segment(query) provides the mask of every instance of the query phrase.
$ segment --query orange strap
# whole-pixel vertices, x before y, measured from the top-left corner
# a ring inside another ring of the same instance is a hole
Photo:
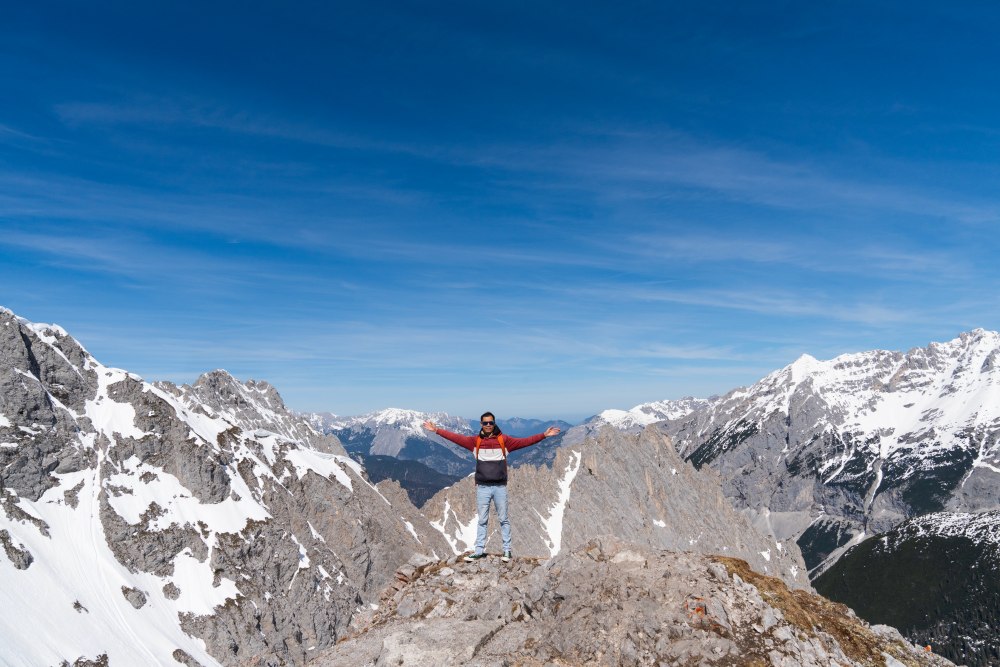
[[[507,458],[507,451],[505,445],[504,439],[504,435],[500,434],[497,438],[500,445],[504,460],[508,459]],[[475,448],[474,452],[474,456],[475,460],[478,460],[478,453],[482,440],[482,436],[477,436]]]

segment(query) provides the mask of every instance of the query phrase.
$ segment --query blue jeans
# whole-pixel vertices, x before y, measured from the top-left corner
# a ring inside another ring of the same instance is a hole
[[[487,530],[490,500],[494,503],[500,524],[504,551],[511,551],[511,531],[508,516],[508,502],[507,487],[503,485],[476,485],[478,520],[477,534],[475,546],[475,553],[484,553],[487,536]]]

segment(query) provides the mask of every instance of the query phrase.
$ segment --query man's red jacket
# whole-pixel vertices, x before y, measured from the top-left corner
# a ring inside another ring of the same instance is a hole
[[[508,477],[507,472],[507,463],[499,439],[499,434],[488,437],[482,437],[476,462],[475,483],[486,485],[506,485]],[[436,434],[470,451],[475,452],[477,436],[468,436],[441,429],[435,429]],[[536,444],[546,437],[543,432],[524,438],[517,438],[503,434],[504,444],[508,452]]]

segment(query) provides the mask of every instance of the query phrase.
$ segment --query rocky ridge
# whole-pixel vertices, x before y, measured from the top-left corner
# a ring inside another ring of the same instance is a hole
[[[795,543],[777,542],[754,529],[747,517],[736,511],[722,493],[718,477],[710,470],[698,471],[681,459],[669,438],[652,427],[630,435],[607,426],[591,438],[577,445],[559,447],[552,468],[521,466],[510,471],[509,490],[515,555],[549,558],[585,542],[597,534],[608,533],[646,547],[725,554],[745,559],[758,571],[780,577],[796,588],[809,586],[804,565]],[[475,539],[476,521],[474,481],[468,477],[434,496],[421,509],[457,551],[471,550]],[[491,517],[487,551],[501,552],[496,516]],[[534,448],[547,447],[545,439]]]
[[[309,663],[311,667],[372,667],[386,665],[523,665],[695,665],[780,667],[875,666],[941,666],[953,663],[907,643],[893,628],[867,625],[848,609],[804,590],[791,590],[781,580],[756,573],[743,561],[729,557],[650,549],[608,537],[597,537],[551,559],[518,558],[506,565],[495,558],[471,564],[454,559],[443,562],[414,563],[401,569],[378,609],[357,617],[350,636]]]

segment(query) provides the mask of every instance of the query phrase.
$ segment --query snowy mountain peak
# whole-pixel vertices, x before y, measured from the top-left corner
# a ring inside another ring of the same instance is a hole
[[[318,646],[331,645],[346,627],[355,609],[390,579],[396,565],[416,551],[441,551],[448,546],[397,490],[375,488],[335,438],[320,435],[301,418],[287,412],[273,386],[259,382],[241,383],[224,371],[208,372],[192,386],[145,382],[130,373],[101,365],[61,328],[28,323],[6,310],[0,312],[0,591],[30,591],[29,595],[3,596],[4,651],[0,663],[9,664],[227,664],[235,641],[244,655],[271,654],[276,665],[301,663],[304,640]]]
[[[596,432],[602,425],[609,424],[620,430],[631,430],[640,429],[651,424],[667,420],[680,419],[711,402],[709,400],[686,397],[681,399],[657,401],[638,405],[628,410],[614,409],[604,410],[584,424],[571,428],[563,442],[570,443],[581,442],[588,434]]]
[[[469,428],[464,419],[452,416],[444,412],[424,412],[408,409],[389,408],[355,416],[337,417],[330,415],[315,415],[327,429],[333,430],[364,429],[378,431],[385,429],[391,429],[420,437],[425,436],[427,432],[423,430],[422,425],[425,421],[431,421],[442,427],[459,432],[468,432]]]

